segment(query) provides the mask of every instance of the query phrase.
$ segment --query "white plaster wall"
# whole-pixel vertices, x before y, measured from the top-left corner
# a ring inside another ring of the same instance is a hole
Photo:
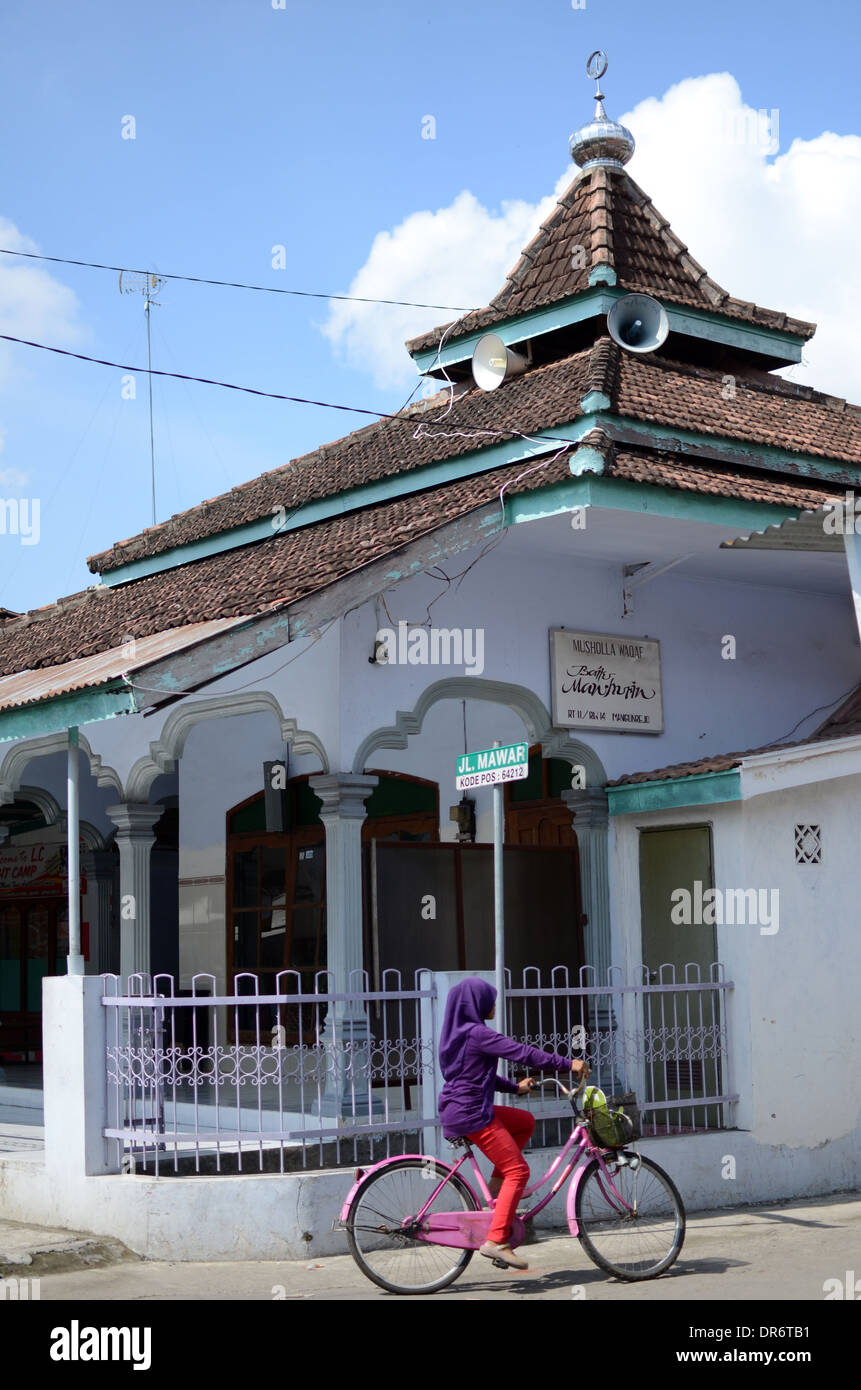
[[[448,588],[424,574],[405,582],[385,595],[392,620],[426,621],[428,602],[443,594],[430,610],[434,626],[481,628],[486,635],[482,678],[510,682],[530,688],[550,709],[549,628],[562,626],[660,639],[662,654],[665,730],[662,735],[575,733],[597,751],[610,778],[712,753],[752,747],[778,739],[816,707],[834,701],[860,678],[861,667],[851,605],[847,598],[739,583],[695,580],[673,571],[650,582],[637,593],[635,614],[620,618],[621,570],[618,565],[519,553],[515,563],[507,557],[505,540],[471,568],[458,587]],[[397,710],[412,711],[423,688],[441,678],[465,674],[462,667],[369,665],[376,630],[390,621],[375,603],[363,604],[343,620],[344,700],[342,710],[342,740],[346,759],[372,729],[394,723]],[[446,562],[449,574],[458,574],[478,557],[475,550]],[[727,633],[736,636],[737,659],[722,660],[720,643]],[[821,713],[801,728],[810,730],[824,717]],[[542,523],[536,523],[536,547]]]
[[[610,848],[611,908],[615,930],[628,967],[641,960],[638,842],[640,828],[709,824],[713,835],[715,886],[720,889],[763,889],[779,892],[778,932],[766,935],[756,924],[716,926],[718,956],[735,988],[728,995],[730,1066],[729,1089],[739,1094],[734,1123],[752,1133],[757,1143],[794,1155],[804,1172],[815,1172],[822,1146],[847,1143],[857,1131],[861,1109],[858,988],[861,980],[861,935],[853,883],[861,853],[861,827],[857,813],[861,789],[861,775],[714,806],[614,817]],[[824,838],[823,863],[817,866],[795,864],[794,827],[797,822],[821,824]]]

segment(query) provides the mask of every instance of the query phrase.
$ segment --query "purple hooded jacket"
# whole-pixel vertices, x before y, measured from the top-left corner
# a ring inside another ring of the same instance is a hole
[[[571,1059],[517,1042],[487,1027],[484,1022],[493,1008],[497,992],[489,983],[476,978],[469,978],[454,986],[448,997],[439,1048],[440,1065],[445,1083],[439,1096],[439,1114],[446,1139],[464,1136],[483,1128],[493,1120],[493,1098],[496,1091],[517,1094],[517,1084],[497,1074],[498,1061],[502,1058],[546,1070],[569,1070]]]

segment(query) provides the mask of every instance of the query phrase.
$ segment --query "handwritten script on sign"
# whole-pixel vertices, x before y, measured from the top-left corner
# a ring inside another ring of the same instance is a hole
[[[659,733],[663,731],[660,645],[657,640],[565,629],[550,629],[550,644],[553,723],[555,727],[583,729],[611,733]]]

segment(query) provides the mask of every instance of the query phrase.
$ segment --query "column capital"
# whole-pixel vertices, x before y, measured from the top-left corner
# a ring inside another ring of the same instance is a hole
[[[378,784],[378,776],[346,773],[319,774],[309,779],[310,788],[323,804],[319,814],[324,823],[333,820],[363,820],[367,813],[364,802]]]
[[[608,798],[606,792],[593,789],[580,791],[563,791],[560,796],[574,817],[574,829],[606,828],[608,817]]]
[[[164,813],[164,806],[151,806],[145,803],[117,803],[106,808],[106,813],[117,828],[117,837],[122,836],[131,841],[137,840],[150,842],[154,839],[153,828]]]

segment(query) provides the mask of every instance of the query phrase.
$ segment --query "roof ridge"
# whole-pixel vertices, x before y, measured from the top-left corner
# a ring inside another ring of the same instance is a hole
[[[607,335],[596,338],[589,350],[589,362],[582,390],[583,395],[590,391],[602,392],[615,406],[618,391],[621,355],[621,348]]]
[[[680,261],[683,268],[698,289],[703,289],[707,296],[715,306],[731,298],[730,293],[710,277],[703,267],[690,255],[687,247],[673,230],[668,219],[659,211],[651,199],[625,169],[619,172],[635,195],[633,200],[648,220],[674,258]]]
[[[517,261],[505,278],[505,283],[500,291],[491,300],[488,307],[504,307],[504,302],[528,272],[539,251],[545,246],[562,215],[573,205],[577,189],[583,181],[585,171],[580,170],[558,199],[553,208],[521,253]]]
[[[590,246],[590,264],[592,268],[600,264],[608,265],[615,270],[612,187],[609,176],[610,171],[601,165],[591,171],[592,177],[589,190]]]

